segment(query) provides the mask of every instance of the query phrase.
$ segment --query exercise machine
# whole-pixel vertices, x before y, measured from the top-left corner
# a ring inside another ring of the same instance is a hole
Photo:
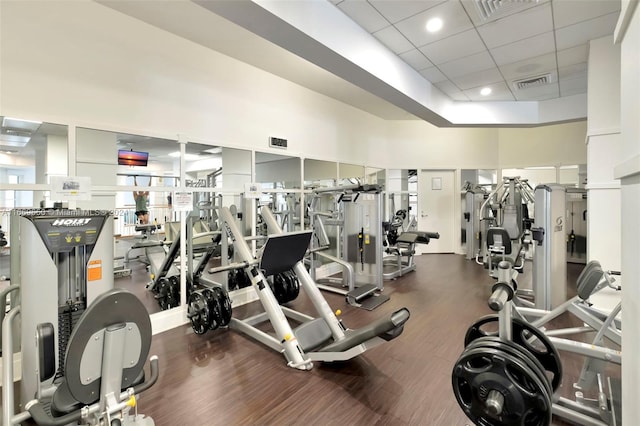
[[[283,233],[276,219],[266,206],[261,209],[262,216],[269,228],[270,235],[262,249],[260,259],[255,259],[231,212],[225,207],[221,211],[222,224],[250,278],[264,311],[251,317],[242,319],[231,318],[229,327],[244,333],[284,355],[288,366],[302,370],[311,370],[314,361],[329,362],[348,360],[400,335],[409,316],[409,309],[403,308],[362,328],[353,330],[347,329],[331,309],[304,266],[303,260],[311,238],[311,231]],[[313,304],[320,317],[315,318],[280,305],[269,284],[267,276],[293,270],[303,289]],[[194,318],[207,314],[203,304],[189,304],[189,317]],[[289,319],[301,324],[294,329],[290,326]],[[270,323],[273,331],[266,331],[262,323]],[[239,265],[228,265],[235,268]]]
[[[480,222],[481,226],[481,235],[485,235],[485,242],[481,245],[482,252],[476,256],[476,262],[484,265],[492,277],[497,278],[497,264],[501,261],[508,261],[512,266],[512,271],[522,271],[528,247],[531,241],[531,219],[529,215],[529,206],[533,206],[535,201],[533,191],[527,180],[516,177],[505,177],[500,185],[487,196],[479,210],[484,214]]]
[[[88,211],[13,211],[11,223],[12,255],[12,286],[0,295],[4,304],[7,293],[12,293],[12,307],[2,322],[3,370],[3,425],[16,425],[31,418],[39,424],[52,425],[82,424],[91,425],[108,424],[153,425],[153,420],[129,411],[136,406],[136,396],[154,384],[158,376],[157,357],[151,357],[151,377],[145,382],[143,371],[151,340],[151,324],[146,310],[140,301],[128,291],[113,289],[113,217],[107,213]],[[13,389],[13,353],[18,347],[21,351],[21,378],[17,414]]]
[[[499,277],[489,301],[489,306],[499,314],[481,318],[469,327],[464,339],[465,349],[453,367],[452,384],[456,399],[467,416],[476,424],[507,425],[513,424],[548,425],[554,415],[580,425],[599,426],[620,424],[620,381],[613,378],[605,378],[604,363],[621,364],[621,351],[601,345],[603,337],[615,336],[618,330],[614,330],[615,318],[619,312],[617,308],[594,328],[543,330],[541,326],[578,305],[578,301],[612,285],[611,276],[603,272],[597,261],[587,266],[577,281],[578,297],[549,312],[538,311],[539,319],[532,323],[522,319],[512,303],[515,293],[510,273],[511,265],[505,261],[498,264]],[[558,391],[562,380],[562,365],[557,349],[587,356],[579,381],[575,385],[576,401],[560,396]],[[555,336],[575,333],[585,331],[596,331],[596,337],[591,343],[562,339]],[[587,385],[595,387],[597,398],[589,400],[583,396]]]
[[[382,259],[383,250],[382,219],[382,188],[378,185],[364,185],[355,184],[328,188],[315,189],[309,208],[310,216],[315,235],[310,252],[310,268],[312,276],[315,277],[316,271],[323,261],[334,262],[342,267],[342,279],[331,278],[315,279],[321,289],[344,295],[349,304],[371,310],[389,300],[388,296],[381,294],[383,290]],[[331,246],[326,230],[327,225],[336,227],[336,251],[335,256],[326,252]],[[319,207],[326,196],[333,197],[335,212],[322,211]]]
[[[466,258],[470,260],[474,259],[481,250],[482,238],[482,234],[480,228],[480,223],[482,215],[481,207],[489,193],[481,186],[477,185],[473,186],[469,183],[464,193],[464,201],[463,226],[462,231],[463,239],[463,243],[466,247]]]
[[[388,280],[395,279],[416,269],[414,258],[416,251],[416,244],[421,244],[428,245],[431,239],[439,239],[440,235],[436,232],[427,232],[415,230],[406,230],[402,229],[406,216],[406,210],[398,210],[395,214],[391,221],[382,223],[385,239],[383,243],[385,247],[384,252],[387,256],[383,257],[383,279]]]

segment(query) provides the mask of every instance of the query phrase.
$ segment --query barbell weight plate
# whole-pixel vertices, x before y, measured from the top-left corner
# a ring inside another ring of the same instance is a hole
[[[219,287],[213,287],[212,289],[217,300],[220,310],[220,318],[219,326],[226,327],[230,323],[232,316],[232,305],[227,292],[223,289]]]
[[[218,301],[214,292],[211,288],[206,288],[202,290],[203,296],[206,300],[209,311],[209,329],[214,330],[218,328],[221,322],[221,309]]]
[[[471,348],[465,350],[455,364],[452,373],[452,385],[455,397],[465,413],[475,424],[485,426],[545,426],[551,424],[552,410],[552,402],[545,386],[531,369],[518,358],[500,350],[489,348]],[[488,409],[487,399],[491,392],[496,390],[502,397],[501,409],[498,414]]]
[[[208,316],[209,314],[209,310],[207,302],[202,293],[198,291],[194,291],[190,296],[188,303],[188,315],[193,329],[195,333],[200,335],[205,333],[209,328],[210,321]]]
[[[559,354],[547,336],[542,332],[524,321],[517,318],[512,318],[512,342],[528,350],[540,363],[543,366],[546,373],[551,376],[551,386],[554,392],[558,390],[562,380],[562,366]],[[466,333],[464,342],[465,347],[474,340],[482,337],[491,336],[498,336],[498,315],[489,315],[479,319],[473,324],[469,328]],[[492,327],[491,331],[487,331],[482,328],[488,325]]]
[[[300,288],[299,281],[296,274],[291,270],[288,271],[291,281],[291,290],[290,288],[291,294],[289,302],[294,300],[298,297]]]
[[[544,367],[540,363],[532,354],[520,346],[515,344],[512,342],[503,340],[498,337],[492,336],[488,336],[482,338],[476,339],[467,346],[466,349],[479,348],[491,348],[500,350],[518,358],[526,364],[532,371],[536,373],[538,377],[545,386],[549,396],[554,394],[549,377],[546,375]]]

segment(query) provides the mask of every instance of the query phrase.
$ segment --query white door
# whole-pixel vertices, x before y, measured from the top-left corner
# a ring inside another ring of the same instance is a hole
[[[428,245],[417,245],[417,249],[424,253],[453,253],[455,249],[455,225],[456,221],[455,210],[455,197],[457,192],[455,186],[455,175],[453,170],[420,170],[418,178],[418,229],[422,231],[437,232],[441,235],[439,239],[432,239]]]

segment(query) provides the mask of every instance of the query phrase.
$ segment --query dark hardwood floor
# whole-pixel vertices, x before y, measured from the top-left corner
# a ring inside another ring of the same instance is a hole
[[[161,371],[159,382],[142,395],[139,410],[152,417],[158,425],[471,425],[455,400],[451,386],[451,369],[463,349],[463,337],[469,325],[481,316],[491,313],[487,301],[493,281],[482,267],[457,255],[424,255],[417,258],[417,270],[394,281],[385,282],[385,292],[392,299],[371,312],[348,306],[340,295],[323,293],[334,310],[341,309],[343,322],[351,328],[357,328],[402,307],[407,307],[412,314],[401,336],[350,361],[332,364],[316,363],[312,371],[299,371],[286,366],[284,357],[250,338],[233,330],[217,330],[198,336],[185,326],[154,336],[150,353],[159,355]],[[566,357],[562,394],[571,396],[571,386],[583,365],[579,357]],[[289,305],[301,311],[316,314],[306,296],[302,294]],[[569,287],[573,286],[583,265],[568,265]],[[236,310],[233,315],[240,317],[258,309],[255,303]],[[571,318],[558,321],[572,323]],[[554,420],[554,424],[565,424]]]

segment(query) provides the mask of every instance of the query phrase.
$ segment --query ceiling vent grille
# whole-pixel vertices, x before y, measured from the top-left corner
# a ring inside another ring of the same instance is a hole
[[[531,3],[537,3],[539,0],[474,0],[478,13],[483,21],[493,20],[511,13],[517,11],[516,9],[520,9],[527,6]]]
[[[514,90],[523,90],[531,88],[543,86],[549,84],[556,82],[556,73],[547,73],[512,81],[512,83]]]

